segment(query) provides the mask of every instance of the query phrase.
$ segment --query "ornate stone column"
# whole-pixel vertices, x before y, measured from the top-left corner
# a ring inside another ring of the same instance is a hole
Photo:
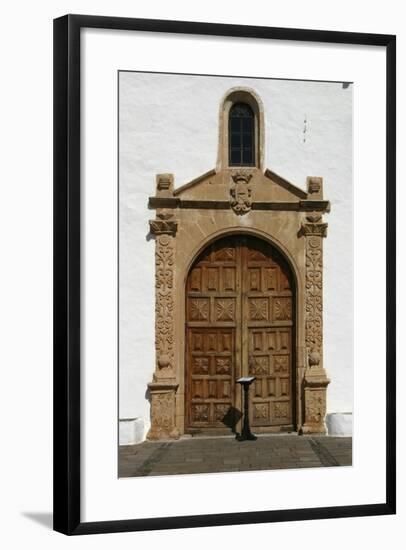
[[[304,400],[304,423],[301,430],[303,434],[319,433],[326,434],[325,418],[326,412],[326,399],[327,387],[330,381],[323,366],[323,240],[327,235],[327,223],[323,223],[322,216],[319,212],[309,212],[306,216],[305,222],[301,225],[301,234],[306,238],[306,258],[305,335],[307,362],[303,380]],[[322,178],[308,178],[308,193],[316,195],[315,199],[322,199]]]
[[[153,380],[148,386],[151,397],[151,427],[147,435],[150,440],[174,438],[179,438],[179,432],[175,423],[176,393],[178,386],[176,379],[174,364],[174,257],[175,238],[177,227],[177,222],[170,211],[159,209],[155,220],[150,220],[150,230],[155,236],[155,296],[156,300],[155,309],[155,331],[156,365]],[[173,177],[169,174],[157,175],[157,195],[164,196],[171,194],[173,183]]]

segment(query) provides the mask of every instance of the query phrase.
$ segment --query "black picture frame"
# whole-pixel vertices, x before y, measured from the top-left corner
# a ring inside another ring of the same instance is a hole
[[[54,530],[70,535],[241,524],[395,514],[396,508],[396,394],[395,390],[396,340],[395,306],[396,302],[396,264],[395,251],[396,199],[395,178],[396,156],[396,37],[392,35],[371,34],[192,22],[75,15],[68,15],[54,20]],[[374,46],[386,47],[386,279],[386,499],[383,503],[330,507],[282,510],[91,522],[81,523],[80,466],[80,362],[81,340],[80,331],[81,277],[80,168],[81,164],[80,145],[80,32],[82,28],[92,28],[255,38],[311,42]]]

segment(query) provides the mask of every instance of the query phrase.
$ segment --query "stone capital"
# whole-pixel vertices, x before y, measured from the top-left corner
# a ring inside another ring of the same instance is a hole
[[[300,230],[300,234],[304,236],[318,236],[323,238],[327,236],[327,230],[328,224],[326,223],[311,222],[302,223]]]
[[[167,234],[170,235],[176,235],[178,223],[176,220],[170,219],[156,219],[154,220],[149,220],[150,230],[152,234],[157,235]]]

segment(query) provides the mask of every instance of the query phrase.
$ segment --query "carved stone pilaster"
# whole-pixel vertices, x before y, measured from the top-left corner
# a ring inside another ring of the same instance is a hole
[[[306,286],[306,338],[305,336],[307,355],[308,353],[309,366],[322,365],[322,359],[323,343],[322,339],[323,319],[322,315],[323,305],[323,258],[321,229],[317,228],[306,235]],[[308,232],[310,224],[306,224]]]
[[[162,211],[157,214],[157,220],[150,220],[150,230],[156,236],[155,261],[155,333],[156,365],[152,383],[148,385],[151,397],[151,428],[147,436],[148,439],[156,439],[179,438],[179,433],[175,425],[176,393],[178,386],[175,379],[174,358],[174,244],[177,227],[177,222],[171,213]]]
[[[177,222],[173,218],[171,213],[161,212],[157,216],[157,220],[150,220],[150,231],[156,235],[155,262],[155,326],[156,370],[154,376],[154,380],[169,379],[174,379],[173,358],[174,305],[174,237],[177,227]]]
[[[305,335],[307,362],[304,377],[304,423],[302,427],[302,433],[306,434],[313,433],[326,433],[325,421],[326,409],[326,390],[330,381],[327,376],[323,366],[323,239],[327,233],[327,224],[322,222],[322,216],[316,212],[306,216],[306,223],[302,224],[301,233],[306,239],[306,260]]]

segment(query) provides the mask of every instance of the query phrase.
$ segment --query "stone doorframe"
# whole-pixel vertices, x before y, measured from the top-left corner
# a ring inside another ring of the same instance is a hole
[[[306,193],[269,169],[264,172],[254,167],[248,170],[229,169],[218,172],[213,170],[176,190],[173,186],[173,176],[169,174],[157,175],[157,195],[149,199],[149,207],[156,209],[156,218],[150,221],[150,232],[155,236],[156,300],[155,312],[156,350],[156,364],[152,382],[148,384],[151,401],[151,425],[147,439],[177,438],[185,432],[185,287],[189,270],[201,251],[216,239],[233,234],[253,235],[266,241],[279,250],[290,266],[296,282],[296,341],[294,345],[296,392],[296,426],[299,433],[325,433],[326,392],[329,381],[323,366],[323,240],[327,231],[327,224],[323,222],[322,214],[329,211],[331,205],[322,199],[322,178],[308,177]],[[236,182],[242,186],[242,203],[236,200]]]

